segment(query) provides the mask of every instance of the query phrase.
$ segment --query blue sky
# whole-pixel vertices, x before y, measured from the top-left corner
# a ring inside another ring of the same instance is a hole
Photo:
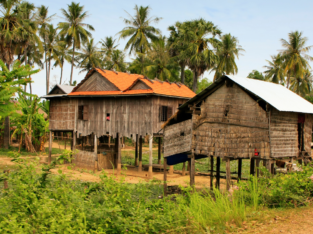
[[[254,69],[264,71],[263,65],[266,65],[266,60],[270,60],[270,56],[277,53],[282,49],[280,39],[282,38],[287,39],[289,32],[297,30],[302,32],[309,39],[307,45],[313,45],[313,26],[312,28],[313,16],[312,12],[313,6],[313,1],[305,0],[292,1],[288,0],[283,1],[273,0],[256,0],[252,1],[234,0],[204,1],[200,0],[194,1],[174,0],[142,1],[122,0],[118,1],[108,0],[82,0],[77,2],[81,3],[89,13],[86,23],[93,25],[96,31],[92,32],[95,42],[107,36],[115,36],[125,26],[122,19],[123,17],[127,17],[126,10],[132,15],[135,4],[145,6],[149,5],[152,8],[151,15],[164,18],[155,26],[161,30],[163,35],[169,36],[167,28],[171,25],[178,21],[183,21],[201,18],[211,21],[221,29],[223,33],[230,33],[238,38],[240,45],[246,50],[237,62],[238,68],[238,76],[246,76]],[[49,14],[57,14],[53,21],[54,25],[63,20],[60,10],[62,8],[66,8],[72,1],[64,0],[55,0],[51,1],[43,0],[29,0],[37,6],[43,4],[49,7]],[[32,77],[34,81],[33,88],[33,92],[41,96],[45,94],[45,71],[41,71]],[[60,72],[60,68],[54,68],[51,72],[51,82],[55,82],[59,80]],[[70,75],[70,64],[65,64],[63,77],[68,83]],[[74,68],[74,75],[73,79],[79,81],[84,78],[85,73],[78,74],[79,70]],[[119,49],[124,49],[125,44],[125,40],[119,40]],[[213,74],[205,73],[204,77],[211,79]],[[309,54],[313,57],[313,49]]]

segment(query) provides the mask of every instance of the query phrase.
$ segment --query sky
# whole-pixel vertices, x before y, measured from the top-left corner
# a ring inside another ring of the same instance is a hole
[[[223,34],[229,33],[238,38],[240,46],[245,50],[237,61],[238,71],[238,76],[245,77],[253,70],[265,71],[264,67],[267,63],[266,60],[271,60],[270,56],[278,53],[282,48],[280,39],[288,39],[288,33],[297,30],[303,32],[303,35],[308,38],[307,45],[313,45],[313,26],[312,28],[313,16],[312,12],[313,6],[313,1],[307,0],[299,0],[295,1],[287,0],[282,1],[274,0],[221,0],[217,1],[199,0],[194,1],[176,0],[162,0],[154,1],[146,0],[142,1],[124,0],[80,0],[79,3],[84,6],[89,16],[86,20],[86,23],[91,24],[95,29],[92,34],[95,41],[99,41],[107,36],[112,36],[118,39],[117,33],[125,27],[123,19],[128,17],[126,11],[133,15],[135,5],[151,6],[151,16],[162,17],[162,20],[154,26],[160,29],[163,35],[169,36],[168,26],[173,25],[178,21],[180,22],[202,18],[208,21],[211,21],[220,28]],[[73,1],[67,0],[28,0],[37,6],[44,5],[49,7],[49,15],[56,14],[52,23],[55,25],[63,20],[61,13],[62,8],[67,9],[67,5]],[[34,94],[41,96],[45,95],[45,71],[42,70],[32,77],[34,82],[32,85]],[[52,83],[59,82],[60,72],[60,67],[52,69],[50,77]],[[69,63],[64,66],[63,80],[67,83],[69,83],[71,67]],[[79,73],[79,69],[74,68],[73,80],[80,82],[87,73]],[[127,40],[120,39],[118,48],[123,50]],[[213,73],[206,72],[204,76],[212,81]],[[313,57],[313,49],[309,54]],[[132,60],[129,56],[128,61]]]

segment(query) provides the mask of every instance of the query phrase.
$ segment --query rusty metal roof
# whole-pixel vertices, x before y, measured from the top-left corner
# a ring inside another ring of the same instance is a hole
[[[226,79],[230,79],[242,88],[252,93],[261,99],[265,101],[275,108],[280,111],[287,112],[292,112],[313,114],[313,105],[309,102],[303,98],[292,91],[281,85],[270,82],[253,79],[247,78],[243,78],[235,76],[225,75],[217,80],[211,85],[180,107],[179,109],[184,109],[189,104],[201,99],[204,95]]]

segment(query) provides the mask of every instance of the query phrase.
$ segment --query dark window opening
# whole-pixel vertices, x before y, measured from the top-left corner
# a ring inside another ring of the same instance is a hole
[[[110,121],[110,113],[107,113],[106,116],[106,120],[109,121]]]
[[[78,106],[78,119],[83,120],[88,120],[88,111],[89,113],[88,108],[88,106],[86,106],[80,105],[82,106]]]
[[[163,122],[168,120],[172,115],[172,107],[166,106],[160,106],[160,121]]]
[[[298,123],[298,148],[301,152],[304,148],[303,133],[303,123]]]

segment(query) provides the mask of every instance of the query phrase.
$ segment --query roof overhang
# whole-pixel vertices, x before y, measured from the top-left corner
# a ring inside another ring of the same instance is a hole
[[[71,97],[75,98],[84,97],[88,98],[88,97],[92,98],[101,97],[101,98],[110,97],[118,98],[129,97],[148,96],[158,96],[174,98],[183,99],[189,100],[191,98],[185,97],[176,96],[166,95],[151,93],[146,93],[144,94],[135,94],[137,95],[132,94],[128,94],[118,95],[114,94],[106,95],[75,95],[71,94],[70,96],[66,96],[71,98]]]

